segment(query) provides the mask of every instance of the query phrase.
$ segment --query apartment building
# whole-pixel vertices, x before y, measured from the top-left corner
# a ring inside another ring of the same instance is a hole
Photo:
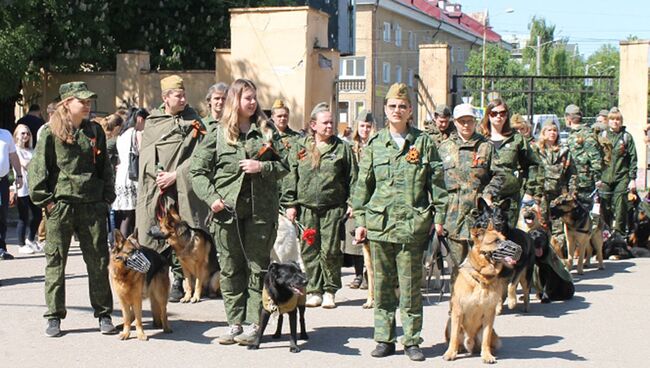
[[[379,126],[383,126],[383,99],[390,85],[397,82],[402,82],[412,87],[416,87],[417,80],[416,75],[427,71],[418,71],[419,56],[419,44],[444,43],[450,45],[450,74],[462,74],[465,70],[465,63],[471,50],[481,48],[483,41],[483,19],[476,19],[462,12],[461,5],[443,1],[409,0],[357,0],[355,5],[354,20],[354,54],[340,59],[338,87],[338,108],[340,124],[352,123],[361,109],[368,109],[372,111]],[[498,34],[487,28],[485,32],[487,42],[500,43],[505,47],[509,47]]]

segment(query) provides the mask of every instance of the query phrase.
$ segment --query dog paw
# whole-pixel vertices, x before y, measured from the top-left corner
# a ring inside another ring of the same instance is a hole
[[[482,354],[481,356],[483,363],[489,364],[493,364],[497,361],[496,357],[491,354]]]
[[[191,303],[198,303],[200,300],[200,298],[194,297],[193,296],[190,300]]]
[[[300,334],[300,339],[303,340],[308,340],[309,338],[308,334],[304,332]]]
[[[443,355],[443,359],[447,361],[452,361],[456,359],[457,355],[457,353],[456,352],[452,352],[448,351]]]
[[[189,297],[184,297],[181,299],[180,300],[181,303],[188,303],[191,299],[191,297],[187,296]]]
[[[120,334],[119,335],[119,339],[121,340],[125,340],[129,339],[130,335],[130,332],[124,332]]]
[[[259,348],[259,344],[255,345],[257,344],[250,344],[252,345],[248,345],[247,348],[249,350],[258,350]]]
[[[164,333],[171,333],[174,331],[169,327],[165,328],[163,330]]]
[[[551,301],[549,297],[547,296],[543,296],[541,299],[541,303],[546,304],[550,303]]]
[[[509,299],[508,302],[508,308],[509,310],[513,310],[515,309],[517,305],[517,301],[516,298],[514,299]]]
[[[138,340],[143,341],[147,341],[148,339],[147,335],[143,333],[142,334],[138,334],[137,336]]]
[[[374,308],[374,303],[373,301],[369,301],[365,303],[362,306],[363,309],[370,309]]]
[[[299,353],[300,351],[300,350],[297,346],[294,346],[290,347],[289,351],[292,353]]]

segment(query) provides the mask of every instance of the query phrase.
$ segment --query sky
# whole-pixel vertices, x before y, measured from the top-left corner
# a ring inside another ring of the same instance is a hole
[[[545,0],[541,1],[531,0],[456,0],[455,2],[461,3],[463,12],[481,12],[488,8],[490,23],[495,31],[505,37],[512,34],[523,35],[529,35],[528,25],[533,16],[540,16],[546,19],[546,23],[555,25],[555,38],[568,38],[569,43],[578,43],[579,53],[586,58],[604,44],[611,44],[617,47],[620,40],[624,40],[630,35],[635,35],[640,39],[650,39],[650,0]],[[508,8],[514,9],[514,13],[505,13]]]

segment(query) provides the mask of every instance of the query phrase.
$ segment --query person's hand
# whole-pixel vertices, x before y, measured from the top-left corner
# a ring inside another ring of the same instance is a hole
[[[292,223],[296,221],[295,220],[297,216],[297,210],[295,207],[291,207],[286,209],[285,214],[288,220],[289,219]]]
[[[600,180],[596,181],[595,184],[596,188],[601,189],[603,186],[603,182]]]
[[[442,224],[434,224],[434,228],[437,235],[440,236],[444,236],[445,230]]]
[[[221,211],[225,208],[225,204],[221,198],[219,198],[212,203],[210,207],[213,212],[216,213],[217,213]]]
[[[355,230],[355,240],[357,243],[361,243],[367,240],[367,229],[364,227],[357,227]]]
[[[348,219],[353,218],[353,211],[352,207],[348,206],[347,208],[346,215]]]
[[[23,184],[23,177],[21,176],[16,176],[14,182],[15,188],[18,189],[22,188]]]
[[[15,191],[11,190],[9,196],[9,207],[14,207],[16,204],[17,195]]]
[[[156,184],[160,190],[163,190],[175,184],[176,180],[176,172],[166,172],[162,171],[157,174],[156,180]]]
[[[632,181],[631,179],[628,185],[628,189],[633,192],[637,191],[636,190],[636,184],[634,178]]]
[[[46,205],[46,212],[47,214],[51,214],[54,207],[55,207],[55,203],[53,202],[51,202]]]
[[[239,161],[239,165],[243,172],[247,174],[252,174],[261,172],[262,169],[262,165],[260,161],[256,160],[248,159],[243,160]]]

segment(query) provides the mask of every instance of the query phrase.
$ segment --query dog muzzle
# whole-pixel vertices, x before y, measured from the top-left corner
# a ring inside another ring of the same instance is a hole
[[[516,243],[509,240],[505,240],[500,242],[497,249],[492,253],[492,259],[495,261],[512,261],[516,262],[520,259],[522,252],[522,247]]]
[[[151,266],[151,263],[140,250],[135,250],[126,260],[126,267],[140,273],[147,273]]]

